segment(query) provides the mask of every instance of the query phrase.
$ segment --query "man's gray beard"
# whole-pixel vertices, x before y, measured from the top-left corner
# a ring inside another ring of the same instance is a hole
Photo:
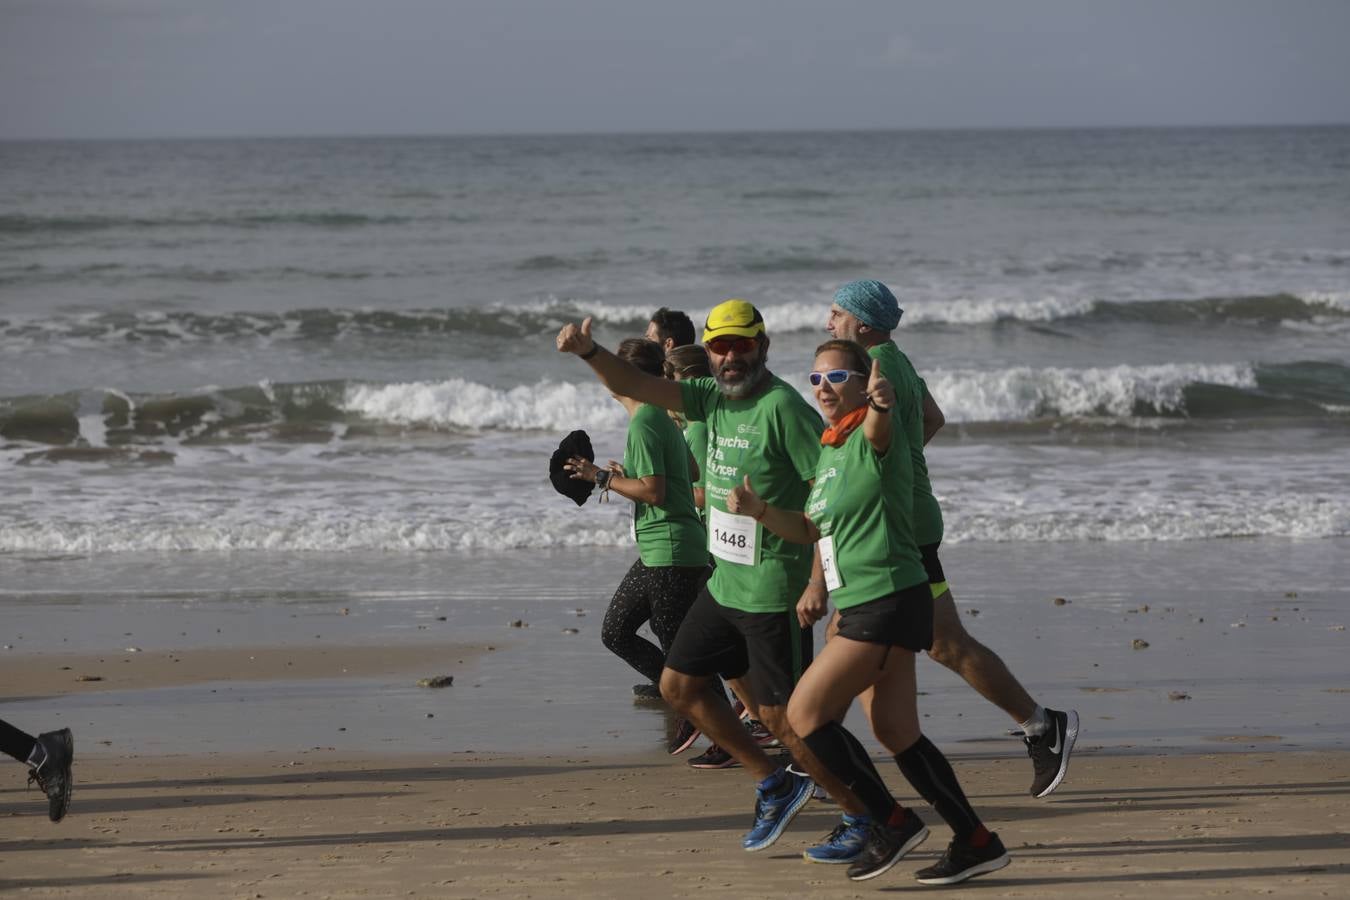
[[[747,368],[744,378],[738,382],[728,382],[724,380],[720,372],[715,372],[714,376],[720,390],[727,399],[744,399],[756,393],[767,378],[769,374],[763,360],[758,360]]]

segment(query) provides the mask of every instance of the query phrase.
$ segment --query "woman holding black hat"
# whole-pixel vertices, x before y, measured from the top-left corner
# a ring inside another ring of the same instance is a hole
[[[622,496],[634,502],[633,531],[640,555],[621,582],[608,606],[602,626],[602,639],[606,647],[655,684],[659,683],[669,645],[708,575],[706,533],[695,508],[692,485],[699,471],[676,424],[659,408],[615,394],[630,416],[623,465],[601,468],[580,455],[571,458],[565,466],[574,479],[593,482],[604,491]],[[660,377],[663,373],[664,355],[657,343],[635,337],[621,343],[617,354],[645,373]],[[685,719],[679,719],[669,749],[672,754],[682,753],[699,737],[699,731]],[[637,635],[638,629],[647,622],[660,643],[660,649]]]

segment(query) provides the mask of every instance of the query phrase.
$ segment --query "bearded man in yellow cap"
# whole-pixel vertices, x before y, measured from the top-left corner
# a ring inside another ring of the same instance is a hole
[[[864,809],[853,794],[824,768],[786,722],[788,698],[811,653],[810,624],[798,620],[798,600],[826,607],[824,576],[813,568],[813,548],[781,540],[752,516],[730,513],[725,500],[733,489],[749,481],[760,496],[781,509],[803,510],[815,475],[824,423],[797,390],[767,369],[769,339],[761,313],[746,300],[730,299],[711,310],[702,337],[713,376],[676,382],[647,375],[599,346],[591,337],[591,319],[563,327],[556,340],[557,350],[579,355],[611,392],[672,410],[693,421],[706,421],[709,433],[707,457],[703,462],[710,553],[718,558],[712,576],[685,618],[669,650],[661,680],[662,696],[743,766],[758,783],[754,822],[741,844],[746,851],[769,848],[813,794],[813,779],[774,763],[738,721],[715,686],[719,675],[728,681],[749,709],[844,808]]]

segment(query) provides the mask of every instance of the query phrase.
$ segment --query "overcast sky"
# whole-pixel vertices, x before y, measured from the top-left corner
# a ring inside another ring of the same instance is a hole
[[[0,0],[0,138],[362,134],[423,134],[770,129],[1326,123],[1350,123],[1350,0],[710,0],[112,0]]]

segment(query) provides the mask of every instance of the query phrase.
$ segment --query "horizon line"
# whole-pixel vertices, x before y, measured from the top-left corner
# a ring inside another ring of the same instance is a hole
[[[759,128],[716,128],[624,130],[411,132],[351,132],[199,134],[161,134],[102,136],[0,136],[0,143],[111,142],[160,141],[426,139],[554,138],[806,134],[839,134],[1025,132],[1088,132],[1137,131],[1330,129],[1350,127],[1350,121],[1338,122],[1246,122],[1177,124],[1012,125],[977,126],[973,125],[896,127],[890,126]]]

